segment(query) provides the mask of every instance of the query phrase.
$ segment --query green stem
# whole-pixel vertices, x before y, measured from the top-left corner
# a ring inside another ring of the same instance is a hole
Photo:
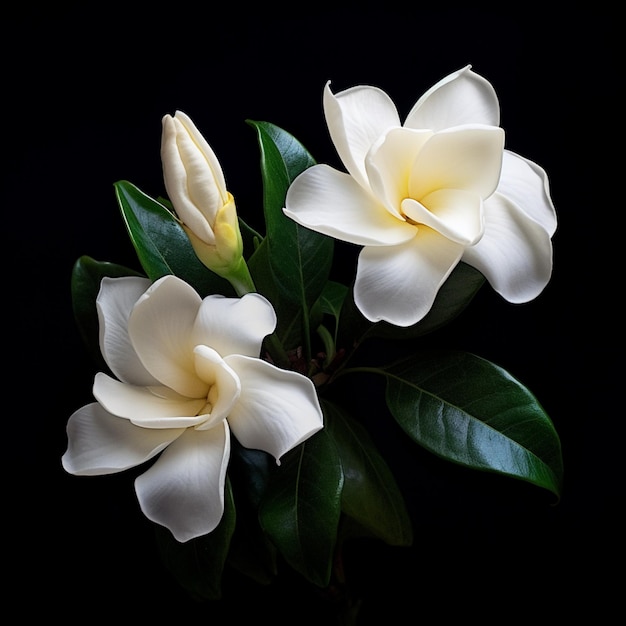
[[[237,266],[223,275],[231,284],[235,290],[238,296],[242,296],[248,293],[257,292],[256,287],[249,271],[248,266],[242,256]]]

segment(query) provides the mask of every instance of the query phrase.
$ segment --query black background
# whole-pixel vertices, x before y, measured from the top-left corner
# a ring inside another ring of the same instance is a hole
[[[4,147],[4,264],[10,287],[4,302],[10,374],[7,387],[6,500],[12,588],[24,611],[40,601],[47,615],[75,621],[106,615],[157,617],[175,610],[178,617],[219,625],[244,616],[272,620],[278,624],[321,624],[318,598],[293,574],[265,590],[229,571],[225,576],[223,601],[198,606],[172,579],[156,555],[152,526],[139,511],[132,485],[136,471],[108,477],[77,478],[62,472],[66,418],[90,399],[94,372],[73,322],[69,289],[72,264],[82,254],[139,267],[114,199],[113,182],[126,178],[150,195],[164,194],[159,152],[162,115],[180,109],[189,114],[216,151],[243,219],[261,229],[261,187],[257,138],[245,119],[271,121],[296,136],[317,160],[342,168],[327,134],[320,100],[325,82],[331,79],[334,92],[361,83],[380,86],[394,99],[402,118],[421,94],[442,77],[468,64],[493,83],[499,96],[508,148],[542,165],[548,172],[560,224],[554,240],[554,277],[542,295],[527,305],[511,306],[486,288],[441,341],[476,353],[502,365],[536,394],[561,435],[566,473],[562,500],[555,506],[549,494],[523,483],[454,467],[411,445],[388,421],[381,427],[373,410],[366,415],[406,495],[415,530],[414,547],[402,549],[358,541],[346,553],[347,574],[366,598],[359,624],[434,623],[458,617],[505,624],[520,618],[557,618],[584,608],[601,624],[616,601],[622,560],[623,496],[621,454],[624,411],[619,403],[617,318],[620,310],[617,235],[623,203],[619,198],[623,181],[616,166],[618,83],[616,15],[593,10],[544,14],[541,8],[519,4],[519,10],[472,8],[420,8],[417,4],[324,2],[290,7],[230,4],[218,9],[209,3],[136,6],[131,4],[30,6],[3,17]]]

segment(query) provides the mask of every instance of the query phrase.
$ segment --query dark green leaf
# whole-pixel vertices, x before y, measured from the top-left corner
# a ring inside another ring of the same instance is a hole
[[[288,563],[315,585],[325,587],[329,583],[341,506],[341,495],[343,476],[335,445],[325,430],[321,430],[302,444],[286,454],[273,475],[261,504],[259,517],[261,524]]]
[[[332,262],[334,243],[331,238],[300,226],[284,215],[283,210],[288,187],[298,174],[314,164],[314,160],[296,139],[285,131],[267,122],[257,122],[247,121],[257,132],[261,153],[261,166],[264,194],[264,211],[266,227],[267,250],[269,265],[276,288],[282,300],[295,302],[302,311],[302,335],[307,341],[310,335],[309,316],[310,308],[320,295],[327,280]]]
[[[269,263],[269,247],[267,237],[260,244],[248,262],[248,267],[258,292],[265,296],[272,304],[275,310],[279,313],[275,333],[279,340],[286,350],[292,350],[302,346],[302,309],[290,299],[286,299],[281,293],[273,279]],[[277,356],[273,355],[276,363],[280,364]],[[283,363],[282,366],[288,367],[288,363]]]
[[[326,426],[338,449],[344,476],[344,483],[342,493],[342,510],[361,526],[390,545],[407,546],[412,543],[412,528],[404,500],[395,479],[388,466],[376,448],[369,434],[363,426],[335,405],[325,401],[323,405]]]
[[[262,496],[266,490],[271,468],[275,467],[275,461],[270,455],[264,452],[243,447],[233,437],[228,473],[231,480],[237,512],[237,524],[231,543],[231,548],[228,558],[228,564],[260,584],[269,584],[276,575],[276,548],[261,529],[258,519],[258,509]]]
[[[167,208],[127,181],[120,181],[115,184],[116,196],[130,237],[140,262],[149,278],[154,281],[167,274],[173,274],[183,279],[195,288],[201,296],[213,294],[233,295],[234,291],[230,283],[209,270],[201,263],[195,253],[187,235],[179,222]]]
[[[236,521],[236,517],[231,486],[227,478],[225,489],[225,510],[221,521],[213,532],[184,543],[176,541],[169,530],[161,526],[155,526],[158,548],[164,564],[183,588],[196,600],[215,600],[221,598],[221,584],[223,571]]]
[[[100,288],[100,284],[103,277],[139,276],[138,272],[123,266],[107,262],[99,262],[86,255],[80,257],[74,264],[71,277],[71,291],[73,311],[79,332],[86,345],[88,351],[99,369],[104,370],[108,367],[105,363],[100,352],[99,343],[99,324],[96,306],[96,299]]]
[[[341,310],[345,300],[349,293],[349,289],[346,285],[333,281],[328,281],[325,286],[319,300],[321,310],[322,314],[329,315],[334,318],[334,325],[333,338],[336,343],[339,330],[339,323]]]
[[[550,419],[532,393],[502,368],[482,358],[463,352],[432,352],[418,355],[384,370],[387,379],[386,403],[398,423],[415,441],[434,453],[448,460],[479,470],[490,471],[514,477],[547,489],[559,496],[563,472],[560,440]]]
[[[328,281],[324,287],[323,291],[320,297],[321,304],[323,313],[331,315],[338,319],[340,311],[346,296],[349,290],[346,285],[333,281]]]

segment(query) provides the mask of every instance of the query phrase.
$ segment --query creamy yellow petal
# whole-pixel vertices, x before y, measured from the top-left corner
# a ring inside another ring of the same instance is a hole
[[[391,245],[406,241],[415,236],[415,230],[413,226],[391,214],[384,205],[361,187],[351,176],[324,165],[316,165],[306,170],[296,178],[288,190],[284,212],[289,217],[298,223],[311,229],[344,241],[360,245]]]
[[[465,126],[439,132],[431,137],[421,150],[414,164],[409,187],[410,197],[420,201],[428,194],[443,189],[460,189],[474,193],[483,198],[489,197],[495,190],[500,179],[504,145],[504,132],[501,128],[486,126]]]
[[[196,346],[194,351],[196,366],[199,375],[210,387],[208,398],[208,405],[211,411],[205,415],[205,420],[196,427],[200,430],[205,430],[214,426],[217,422],[227,418],[238,401],[241,390],[241,384],[238,376],[216,351],[206,346]]]

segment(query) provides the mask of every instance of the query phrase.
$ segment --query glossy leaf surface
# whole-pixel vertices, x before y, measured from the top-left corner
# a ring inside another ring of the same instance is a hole
[[[287,189],[296,176],[315,162],[301,144],[287,132],[272,124],[265,122],[247,121],[257,132],[261,155],[261,169],[264,193],[264,209],[269,266],[281,300],[295,302],[302,312],[302,333],[304,341],[308,341],[310,335],[309,320],[310,308],[320,295],[328,278],[332,262],[334,243],[331,238],[302,227],[284,215],[283,210]]]
[[[482,358],[463,352],[451,351],[420,354],[384,370],[387,380],[386,398],[389,409],[402,428],[417,442],[432,452],[446,459],[475,469],[495,472],[511,476],[547,489],[559,496],[563,471],[560,441],[551,421],[533,394],[502,368]]]
[[[232,287],[227,281],[209,270],[199,261],[183,228],[171,212],[164,206],[127,181],[120,181],[115,184],[116,195],[130,237],[140,262],[148,277],[153,281],[167,274],[177,275],[195,288],[201,296],[217,293],[233,295]]]
[[[361,424],[335,405],[324,401],[323,406],[328,430],[338,449],[344,477],[342,496],[342,510],[364,528],[390,545],[405,546],[412,544],[412,527],[403,496],[389,467],[376,448],[368,432]]]
[[[261,584],[269,584],[276,575],[276,549],[261,528],[258,521],[258,510],[261,499],[266,489],[271,471],[275,465],[274,459],[268,454],[259,450],[249,449],[240,445],[236,439],[231,438],[231,455],[229,463],[228,474],[231,481],[237,512],[237,524],[231,543],[231,547],[227,563],[232,567]]]
[[[329,583],[341,506],[341,495],[343,480],[340,461],[334,444],[325,430],[322,430],[285,455],[270,482],[260,507],[259,517],[261,524],[288,563],[315,585],[323,587]]]

